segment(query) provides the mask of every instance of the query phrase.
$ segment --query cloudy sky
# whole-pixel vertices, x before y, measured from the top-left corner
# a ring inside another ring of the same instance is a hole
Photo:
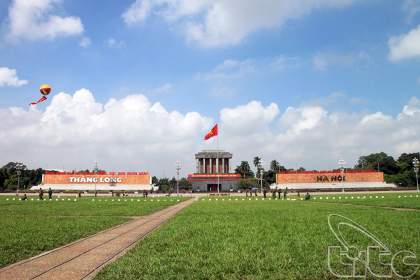
[[[1,0],[0,6],[0,165],[13,161],[21,161],[32,167],[75,169],[91,168],[96,160],[106,170],[148,170],[158,176],[173,176],[176,160],[181,160],[184,174],[194,171],[194,152],[217,147],[214,141],[203,142],[203,135],[217,122],[220,126],[220,147],[234,153],[234,161],[250,160],[257,155],[262,157],[266,166],[272,158],[291,168],[326,169],[335,168],[339,159],[344,159],[351,167],[361,154],[383,151],[393,155],[420,150],[420,0],[132,0],[110,1],[57,0]],[[39,98],[38,87],[44,83],[52,84],[53,92],[45,103],[29,108],[28,103]]]

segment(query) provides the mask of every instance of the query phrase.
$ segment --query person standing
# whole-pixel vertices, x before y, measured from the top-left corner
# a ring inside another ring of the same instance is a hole
[[[263,197],[266,198],[266,195],[267,191],[265,187],[263,190]]]
[[[50,201],[52,198],[52,196],[53,192],[51,188],[48,189],[48,195]]]
[[[288,190],[287,186],[286,189],[285,189],[283,194],[283,198],[286,199]]]
[[[278,198],[281,199],[281,195],[282,191],[280,187],[278,190]]]
[[[42,200],[43,200],[43,190],[41,187],[39,190],[39,199]]]

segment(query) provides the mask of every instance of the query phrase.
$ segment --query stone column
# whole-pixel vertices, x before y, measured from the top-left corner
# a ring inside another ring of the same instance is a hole
[[[207,159],[205,158],[203,158],[204,164],[204,172],[202,173],[207,173],[207,166],[206,168],[207,163]]]
[[[213,159],[212,158],[208,159],[210,160],[210,172],[208,173],[212,174],[213,172]]]
[[[216,174],[220,173],[219,170],[219,158],[216,158]]]
[[[226,173],[225,170],[225,160],[226,159],[222,158],[222,172],[223,174]]]

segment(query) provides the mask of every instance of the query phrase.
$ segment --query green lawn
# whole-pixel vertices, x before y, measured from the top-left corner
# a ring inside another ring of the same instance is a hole
[[[354,194],[324,195],[318,195],[314,196],[315,200],[312,200],[318,202],[341,203],[345,203],[361,205],[379,206],[388,207],[403,208],[420,209],[420,193],[380,193],[364,194]]]
[[[167,199],[123,199],[101,198],[96,198],[93,202],[91,198],[85,198],[74,201],[74,198],[68,198],[50,201],[46,200],[42,201],[34,200],[23,201],[15,200],[11,197],[0,197],[0,267],[54,248],[124,222],[128,220],[133,216],[141,216],[164,208],[177,202],[175,198]]]
[[[409,250],[420,256],[420,211],[398,211],[390,209],[361,207],[349,205],[304,201],[263,200],[219,199],[212,198],[211,201],[204,199],[190,206],[150,236],[138,244],[134,249],[99,273],[96,279],[337,279],[328,271],[328,246],[338,246],[339,242],[335,238],[328,226],[327,218],[329,214],[339,214],[354,220],[380,239],[394,254],[401,250]],[[363,235],[343,228],[342,231],[347,241],[361,249],[373,243]],[[406,273],[411,272],[406,267],[402,267],[400,262],[396,261],[396,268]],[[343,274],[344,268],[336,268]],[[333,258],[335,265],[339,261]],[[415,277],[420,278],[420,271]]]

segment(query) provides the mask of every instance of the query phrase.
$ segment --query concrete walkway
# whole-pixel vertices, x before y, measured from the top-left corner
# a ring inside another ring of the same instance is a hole
[[[0,269],[0,279],[53,279],[57,280],[62,279],[91,279],[98,273],[100,269],[117,258],[121,256],[137,242],[187,206],[194,202],[192,198],[149,215],[137,218],[133,220],[118,226],[53,250],[31,258]]]

